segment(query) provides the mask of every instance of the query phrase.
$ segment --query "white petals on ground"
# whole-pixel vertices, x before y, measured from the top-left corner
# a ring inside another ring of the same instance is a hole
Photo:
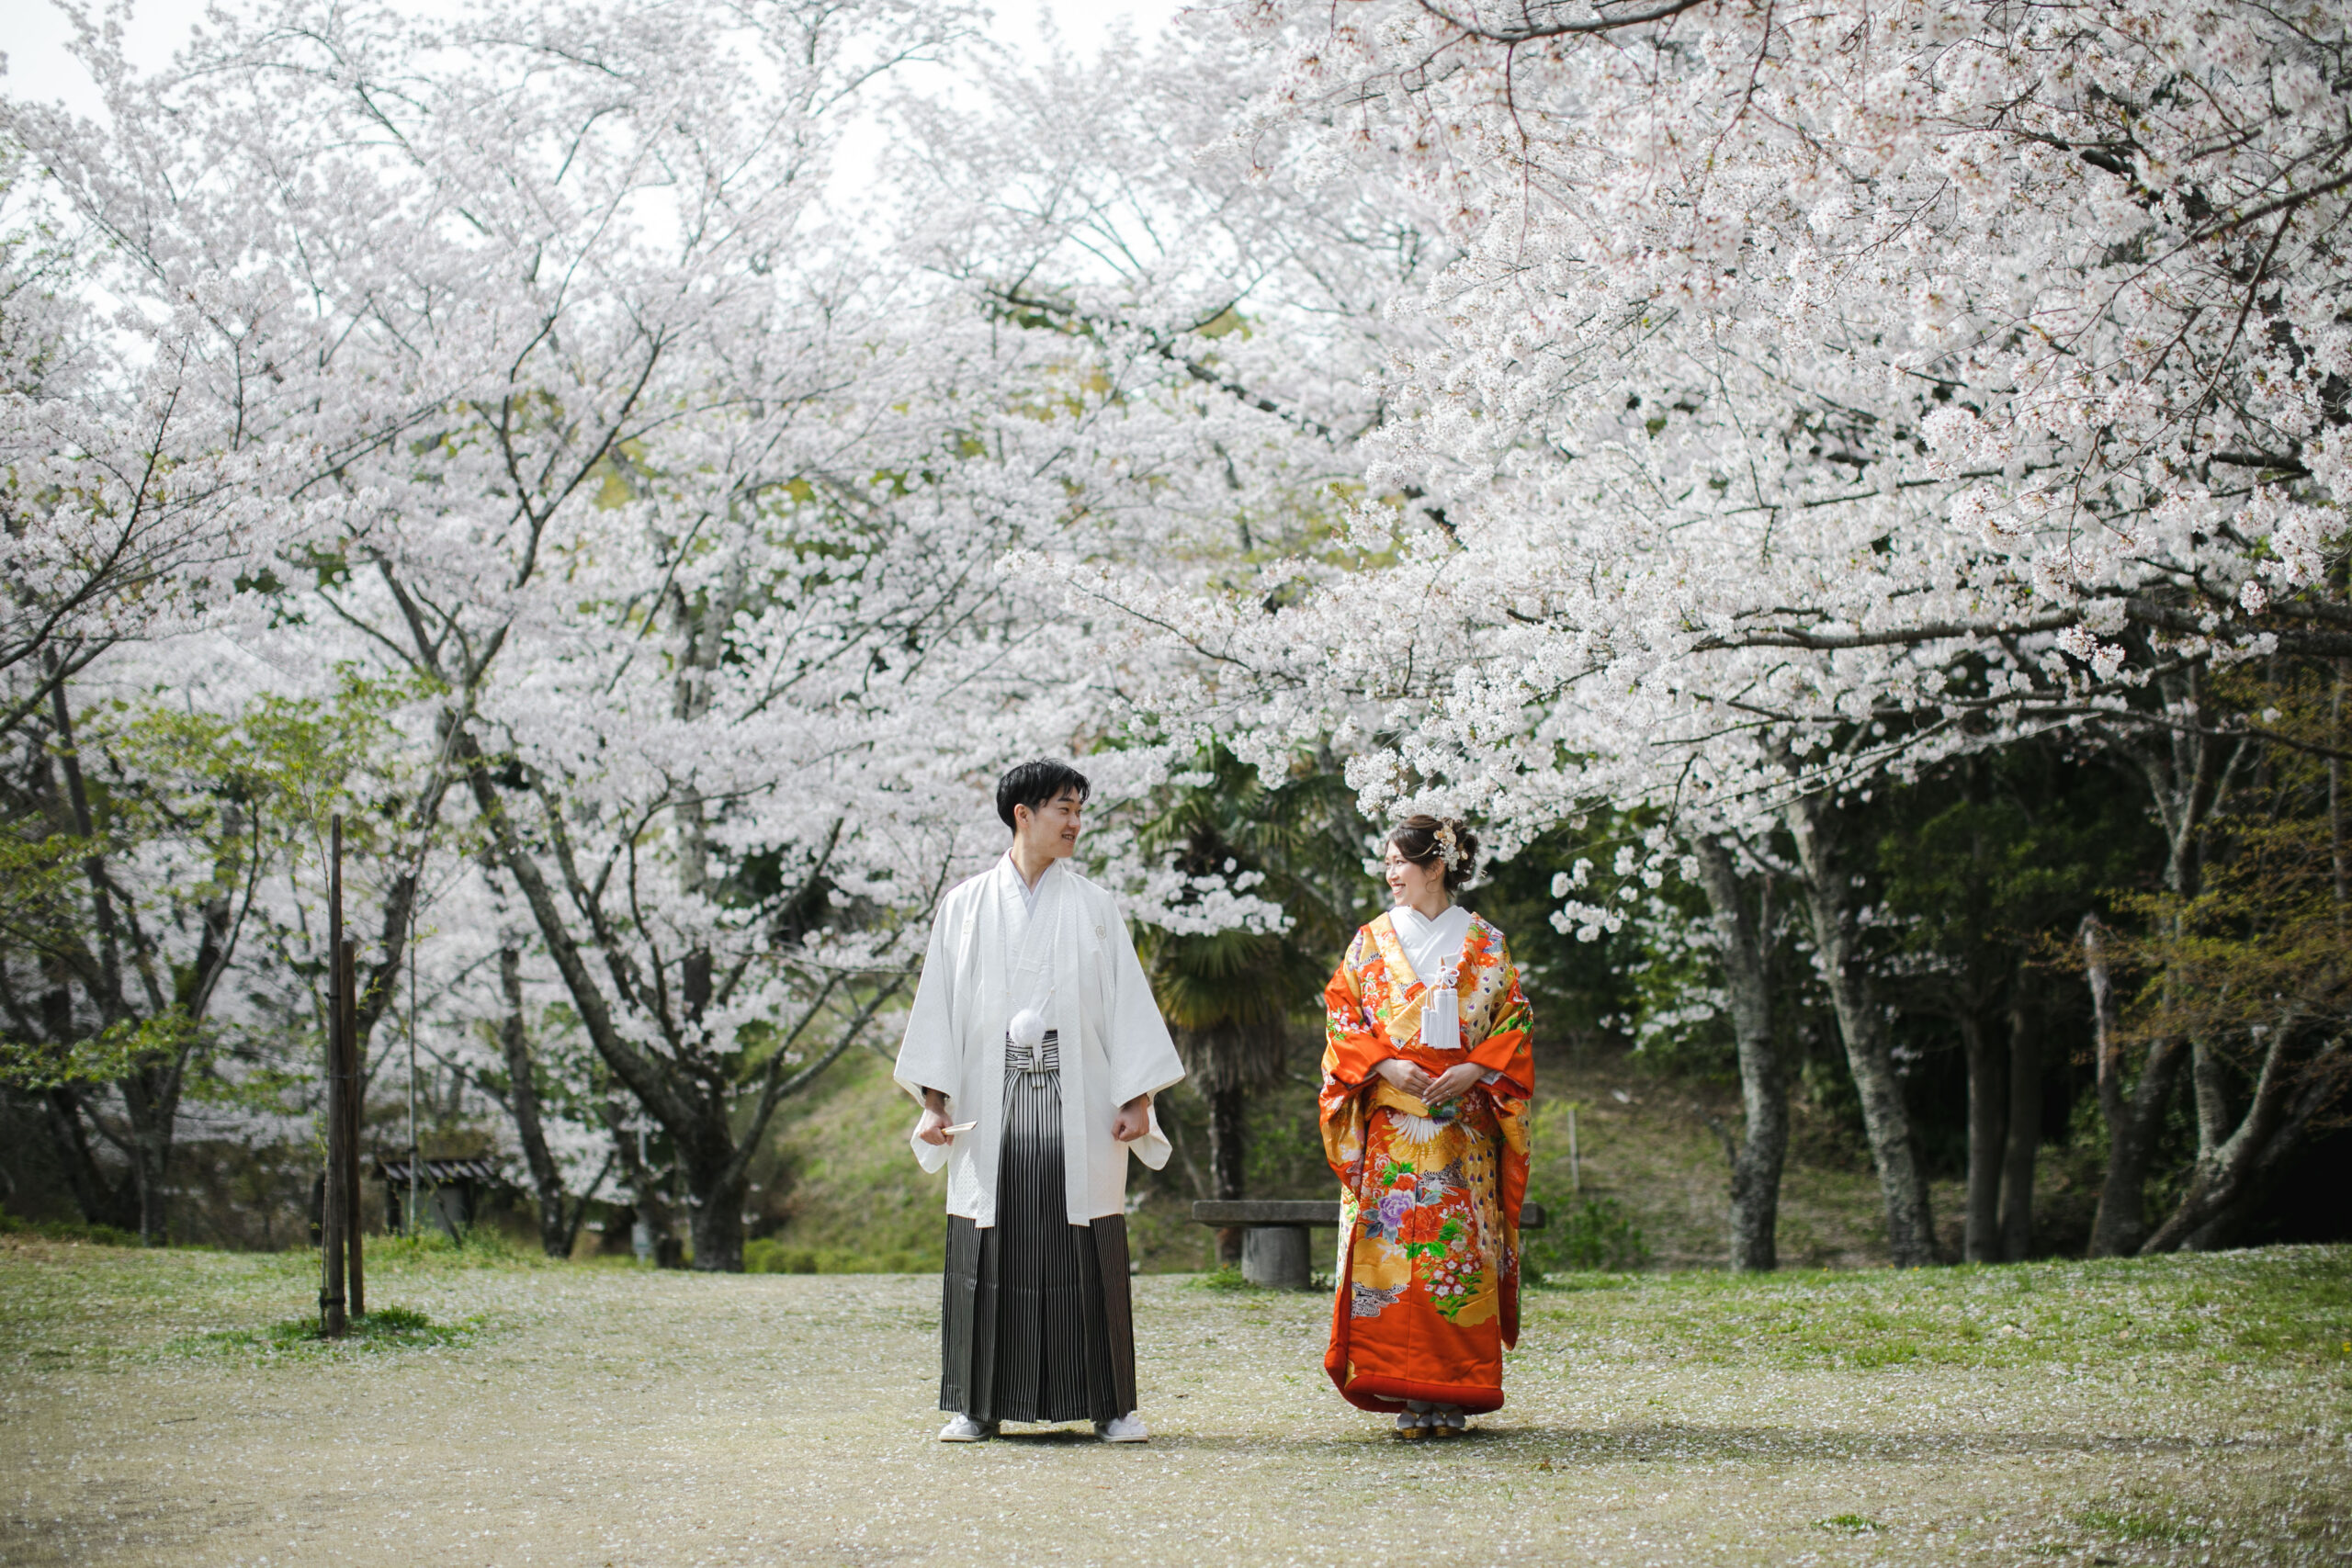
[[[1828,1274],[1579,1277],[1579,1288],[1530,1292],[1507,1407],[1451,1443],[1398,1444],[1387,1420],[1343,1406],[1318,1368],[1329,1303],[1321,1296],[1205,1291],[1172,1276],[1136,1281],[1144,1446],[1102,1444],[1083,1427],[1013,1429],[986,1444],[938,1443],[935,1277],[709,1276],[584,1267],[373,1270],[373,1292],[443,1323],[485,1319],[467,1347],[263,1358],[208,1347],[204,1333],[292,1317],[316,1285],[305,1258],[0,1246],[0,1559],[9,1562],[577,1564],[1045,1562],[1182,1564],[1393,1562],[1947,1564],[2334,1562],[2352,1542],[2345,1378],[2352,1367],[2352,1249],[2294,1249],[2140,1263]]]

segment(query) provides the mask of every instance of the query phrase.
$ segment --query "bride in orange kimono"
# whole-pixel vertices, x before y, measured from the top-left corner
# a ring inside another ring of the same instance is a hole
[[[1517,1342],[1521,1208],[1526,1185],[1532,1089],[1532,1016],[1500,931],[1451,901],[1474,869],[1477,841],[1464,826],[1417,815],[1394,829],[1385,849],[1385,876],[1396,906],[1360,930],[1327,987],[1328,1040],[1318,1115],[1328,1160],[1342,1184],[1337,1289],[1326,1370],[1344,1397],[1362,1409],[1394,1413],[1402,1438],[1450,1436],[1466,1429],[1466,1416],[1501,1407],[1502,1350]]]

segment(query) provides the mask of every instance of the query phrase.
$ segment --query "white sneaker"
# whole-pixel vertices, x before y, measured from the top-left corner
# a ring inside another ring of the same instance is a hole
[[[981,1423],[964,1414],[956,1414],[939,1431],[939,1440],[945,1442],[974,1442],[992,1438],[997,1435],[996,1423]]]
[[[1112,1443],[1139,1443],[1148,1441],[1149,1431],[1137,1414],[1131,1413],[1108,1422],[1094,1422],[1095,1433],[1102,1441]]]

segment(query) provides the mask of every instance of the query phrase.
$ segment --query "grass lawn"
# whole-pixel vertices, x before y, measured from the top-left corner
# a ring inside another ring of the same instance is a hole
[[[368,1332],[332,1348],[300,1332],[316,1279],[307,1258],[123,1249],[0,1236],[0,1562],[309,1563],[1105,1562],[2342,1563],[2352,1561],[2352,1248],[2290,1248],[2197,1258],[1939,1270],[1584,1276],[1529,1294],[1505,1408],[1465,1441],[1399,1445],[1336,1398],[1318,1370],[1328,1303],[1158,1275],[1136,1281],[1147,1448],[1118,1449],[1046,1430],[963,1448],[934,1442],[936,1278],[882,1275],[699,1276],[435,1251],[373,1256]]]

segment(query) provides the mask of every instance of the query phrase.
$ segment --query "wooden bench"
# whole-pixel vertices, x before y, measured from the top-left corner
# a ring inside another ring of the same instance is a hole
[[[1195,1224],[1243,1228],[1242,1273],[1246,1283],[1275,1289],[1302,1290],[1311,1289],[1309,1229],[1338,1227],[1340,1205],[1337,1200],[1204,1200],[1193,1202],[1191,1215]],[[1540,1204],[1525,1202],[1521,1210],[1521,1231],[1544,1229],[1546,1217]]]

